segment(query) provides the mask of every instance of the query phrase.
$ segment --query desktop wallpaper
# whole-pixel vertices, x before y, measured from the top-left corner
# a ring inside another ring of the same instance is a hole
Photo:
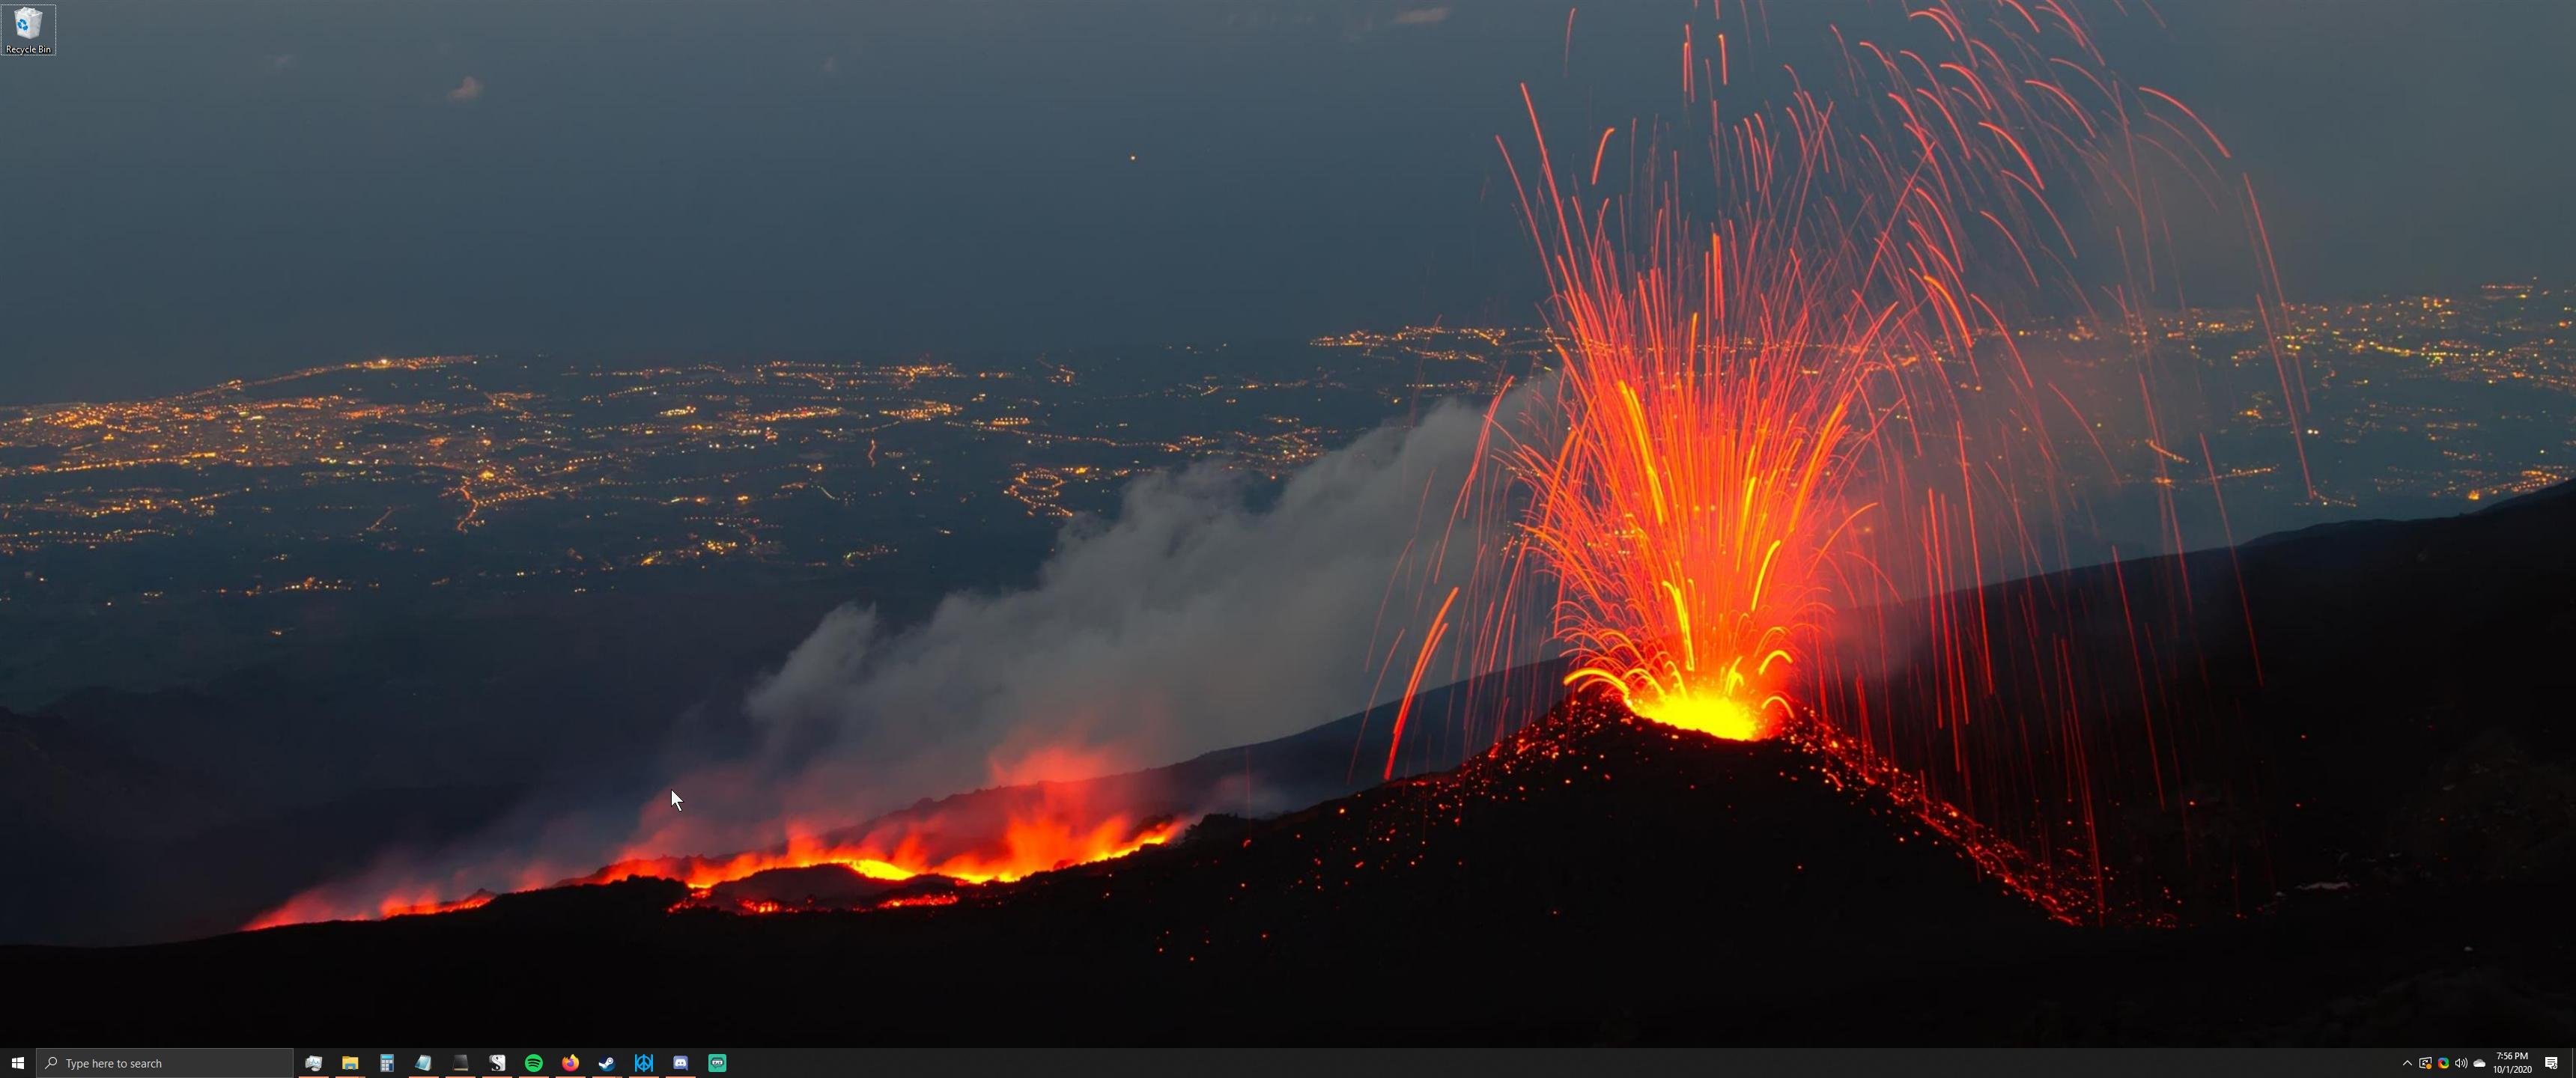
[[[9,150],[0,156],[0,854],[0,965],[51,985],[14,1015],[69,1042],[150,1025],[199,1044],[278,1021],[320,1036],[612,1037],[640,1022],[740,1045],[2352,1045],[2576,1040],[2567,886],[2576,870],[2576,225],[2566,5],[2405,0],[1658,0],[1584,4],[1405,0],[859,3],[56,3],[0,64]]]

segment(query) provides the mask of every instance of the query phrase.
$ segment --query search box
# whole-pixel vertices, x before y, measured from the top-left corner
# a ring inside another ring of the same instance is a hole
[[[291,1048],[48,1048],[31,1054],[45,1061],[33,1078],[282,1078],[294,1072]]]

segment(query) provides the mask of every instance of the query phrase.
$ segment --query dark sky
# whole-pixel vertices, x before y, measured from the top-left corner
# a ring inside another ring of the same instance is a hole
[[[0,265],[9,320],[0,344],[0,401],[116,397],[377,354],[538,350],[589,355],[822,354],[1284,338],[1412,320],[1528,319],[1536,273],[1504,198],[1493,134],[1519,131],[1519,80],[1581,120],[1584,100],[1619,120],[1667,99],[1684,0],[1593,3],[1579,15],[1571,78],[1559,75],[1565,7],[1561,0],[1174,0],[1164,3],[949,0],[921,3],[414,3],[71,0],[57,14],[62,56],[0,58]],[[2508,277],[2576,278],[2576,219],[2562,205],[2576,171],[2576,96],[2563,72],[2576,6],[2556,0],[2163,0],[2162,20],[2114,20],[2120,69],[2191,99],[2261,184],[2288,292],[2295,299],[2443,288]],[[1886,0],[1853,21],[1896,17]]]

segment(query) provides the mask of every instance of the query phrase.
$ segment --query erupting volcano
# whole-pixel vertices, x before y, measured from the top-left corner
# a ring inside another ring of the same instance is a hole
[[[2173,461],[2201,465],[2216,501],[2216,464],[2174,451],[2198,375],[2159,351],[2155,321],[2181,298],[2169,200],[2242,221],[2259,312],[2281,306],[2251,184],[2222,176],[2229,150],[2183,101],[2112,72],[2085,22],[2058,0],[1937,0],[1866,36],[1819,24],[1837,59],[1821,73],[1743,63],[1744,42],[1792,32],[1757,8],[1717,3],[1683,26],[1680,119],[1609,126],[1581,140],[1589,159],[1563,168],[1532,90],[1521,88],[1534,155],[1496,136],[1548,289],[1555,367],[1521,383],[1526,407],[1506,416],[1499,393],[1435,559],[1465,513],[1509,522],[1474,534],[1510,537],[1473,553],[1473,586],[1449,590],[1414,656],[1402,699],[1412,700],[1460,611],[1463,676],[1504,668],[1534,618],[1571,658],[1559,692],[1619,699],[1634,716],[1742,742],[1785,734],[1908,804],[1945,836],[1976,835],[1977,854],[2069,921],[2164,920],[2189,888],[2101,823],[2122,814],[2194,826],[2192,785],[2228,790],[2244,777],[2207,724],[2164,682],[2195,666],[2206,694],[2213,657],[2254,656],[2253,610],[2234,584],[2207,598],[2243,612],[2243,636],[2158,642],[2144,631],[2157,610],[2177,627],[2209,590],[2183,562],[2101,588],[2053,584],[2098,506],[2135,480],[2153,483],[2164,553],[2185,548]],[[975,826],[901,815],[852,832],[790,819],[761,832],[784,839],[738,855],[677,855],[671,834],[640,834],[603,870],[521,869],[517,888],[659,876],[684,882],[700,899],[761,873],[835,866],[874,881],[1006,882],[1167,842],[1196,817],[1040,797]],[[468,885],[452,880],[352,902],[307,894],[257,924],[445,908]],[[2011,317],[2067,311],[2083,333],[2117,341],[2123,358],[2106,366],[2027,352]],[[2282,438],[2297,446],[2303,380],[2274,347]],[[1395,776],[1411,704],[1397,708],[1382,777]],[[1488,745],[1509,731],[1493,717],[1462,732],[1456,742]],[[2121,637],[2077,629],[2116,609]],[[1995,606],[1985,584],[2031,579]]]
[[[1506,474],[1486,503],[1522,525],[1494,578],[1510,587],[1533,575],[1553,586],[1548,628],[1577,659],[1568,686],[1617,697],[1636,716],[1741,741],[1812,724],[1803,741],[1912,799],[1926,820],[1970,820],[1995,856],[2051,877],[2078,863],[2089,882],[2049,903],[2068,920],[2107,920],[2114,904],[2162,911],[2175,881],[2135,879],[2119,898],[2097,819],[2145,801],[2179,814],[2178,785],[2231,780],[2189,759],[2198,730],[2176,730],[2150,678],[2253,643],[2199,639],[2182,655],[2141,645],[2128,584],[2111,597],[2037,587],[2005,611],[1960,588],[2063,568],[2092,503],[2133,479],[2154,481],[2169,552],[2184,549],[2165,393],[2198,405],[2196,372],[2159,354],[2152,325],[2181,289],[2166,204],[2171,191],[2224,218],[2241,214],[2261,310],[2281,305],[2251,186],[2220,175],[2230,151],[2184,102],[2110,71],[2084,21],[2055,0],[1938,0],[1865,37],[1825,25],[1839,62],[1816,78],[1784,66],[1756,86],[1736,49],[1777,33],[1770,13],[1722,3],[1681,35],[1682,121],[1613,125],[1582,141],[1590,159],[1568,170],[1550,145],[1537,95],[1522,87],[1534,156],[1498,138],[1548,282],[1560,367],[1529,429],[1507,432]],[[2083,369],[2026,353],[2009,314],[2071,306],[2127,350],[2127,370]],[[2128,629],[2126,651],[2107,651],[2072,631],[2095,598],[2117,603]],[[2283,439],[2298,445],[2299,375],[2276,347]],[[2189,577],[2144,582],[2189,606]],[[2123,461],[2113,431],[2156,453]]]

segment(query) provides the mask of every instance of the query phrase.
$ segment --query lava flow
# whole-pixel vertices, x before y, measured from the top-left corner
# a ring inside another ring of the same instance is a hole
[[[1109,803],[1086,784],[1045,782],[986,791],[894,813],[862,826],[835,831],[791,825],[788,840],[771,847],[723,856],[666,855],[635,848],[599,870],[568,877],[562,869],[530,866],[516,870],[516,889],[612,883],[635,878],[665,878],[684,883],[700,901],[722,887],[784,870],[838,867],[864,880],[884,882],[1007,884],[1041,872],[1120,857],[1175,839],[1192,821],[1168,815],[1148,816]],[[467,889],[468,882],[396,888],[389,897],[369,897],[362,882],[310,890],[245,926],[254,929],[324,920],[370,919],[471,909],[490,901],[493,895],[478,889],[465,899],[442,901],[437,895]],[[953,903],[954,896],[918,888],[884,900],[853,903],[855,909]],[[815,906],[768,901],[735,901],[718,908],[755,913]]]
[[[920,876],[939,876],[972,883],[1013,882],[1035,873],[1124,856],[1177,837],[1184,825],[1175,820],[1136,820],[1120,813],[1081,824],[1065,818],[1033,815],[1011,817],[998,838],[957,844],[964,835],[907,821],[877,826],[854,838],[794,837],[782,847],[721,857],[681,856],[632,856],[567,883],[598,884],[643,877],[670,878],[699,891],[767,871],[835,865],[875,880],[901,881]]]

